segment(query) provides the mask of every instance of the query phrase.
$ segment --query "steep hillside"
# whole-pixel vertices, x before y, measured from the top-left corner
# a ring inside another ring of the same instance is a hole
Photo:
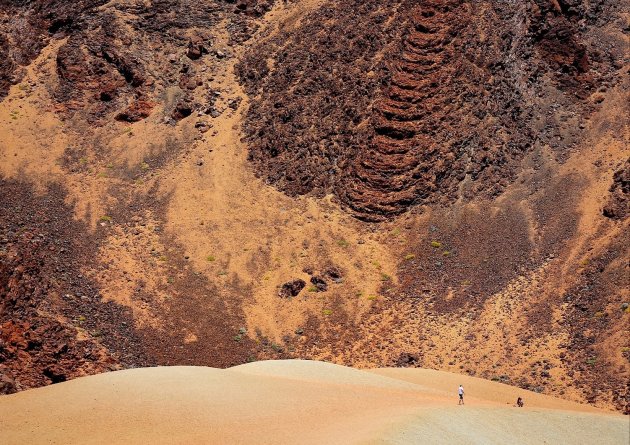
[[[627,65],[627,8],[616,2],[473,2],[436,0],[420,2],[330,2],[303,21],[302,25],[252,47],[238,67],[253,102],[244,121],[251,159],[261,175],[290,194],[335,194],[343,208],[364,221],[381,221],[405,212],[381,238],[399,252],[398,285],[385,285],[384,300],[371,319],[362,319],[353,351],[335,348],[317,357],[330,359],[342,354],[347,362],[392,363],[402,351],[403,363],[466,371],[542,390],[556,386],[557,393],[584,391],[590,401],[609,397],[619,408],[627,404],[628,343],[623,338],[629,321],[623,305],[628,299],[627,191],[622,191],[627,165]],[[337,343],[333,337],[308,351],[322,351]]]
[[[429,0],[421,2],[387,1],[330,2],[304,20],[302,25],[252,47],[238,69],[250,95],[256,98],[247,115],[246,127],[251,157],[263,175],[288,193],[334,194],[358,216],[369,221],[400,213],[413,205],[497,196],[517,177],[523,157],[547,145],[556,159],[565,159],[583,136],[584,121],[599,107],[597,92],[619,85],[625,44],[619,28],[623,25],[621,5],[603,2],[559,2],[545,0],[518,2]]]
[[[314,358],[357,367],[423,367],[462,372],[627,413],[630,405],[628,210],[630,163],[628,145],[628,5],[612,0],[465,1],[461,0],[117,1],[0,1],[0,391],[8,393],[108,370],[153,365],[194,365],[226,367],[265,358]]]

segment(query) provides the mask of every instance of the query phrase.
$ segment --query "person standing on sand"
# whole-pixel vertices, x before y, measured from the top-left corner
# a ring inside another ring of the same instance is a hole
[[[458,405],[463,405],[464,403],[464,389],[462,385],[460,384],[458,389],[459,401]]]

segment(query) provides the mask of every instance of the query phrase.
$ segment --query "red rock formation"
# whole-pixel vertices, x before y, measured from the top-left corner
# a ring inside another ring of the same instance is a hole
[[[537,120],[557,101],[580,115],[588,113],[589,103],[581,100],[592,94],[596,79],[610,78],[619,66],[620,52],[583,38],[583,30],[595,26],[604,10],[614,13],[615,7],[600,1],[588,5],[581,1],[469,2],[454,0],[427,0],[419,2],[333,2],[305,19],[301,27],[253,49],[239,67],[240,76],[255,100],[245,125],[251,158],[260,174],[289,194],[334,192],[357,217],[373,221],[402,212],[416,204],[438,202],[446,203],[479,195],[496,196],[512,181],[519,162],[538,143],[548,143],[560,157],[570,144],[558,137],[558,129]],[[334,40],[317,32],[323,22]],[[271,70],[266,62],[270,53],[275,63]]]

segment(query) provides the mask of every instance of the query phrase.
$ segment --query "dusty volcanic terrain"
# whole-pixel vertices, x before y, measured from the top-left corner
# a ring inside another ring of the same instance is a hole
[[[357,367],[423,367],[469,374],[625,413],[630,409],[630,308],[628,253],[630,174],[628,116],[630,6],[616,0],[385,0],[274,0],[0,1],[0,392],[9,393],[105,371],[152,365],[192,365],[226,367],[269,358],[311,358]]]

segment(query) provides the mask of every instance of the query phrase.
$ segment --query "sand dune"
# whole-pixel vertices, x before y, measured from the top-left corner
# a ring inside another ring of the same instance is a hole
[[[125,370],[83,378],[0,398],[0,442],[4,444],[50,444],[233,443],[245,444],[308,443],[439,443],[460,444],[525,443],[628,444],[630,418],[483,380],[436,371],[413,369],[382,369],[363,371],[320,362],[291,360],[258,362],[224,370],[198,367],[165,367]],[[467,406],[458,406],[454,396],[457,383],[465,384]],[[518,395],[524,397],[527,407],[520,409],[511,406]]]

